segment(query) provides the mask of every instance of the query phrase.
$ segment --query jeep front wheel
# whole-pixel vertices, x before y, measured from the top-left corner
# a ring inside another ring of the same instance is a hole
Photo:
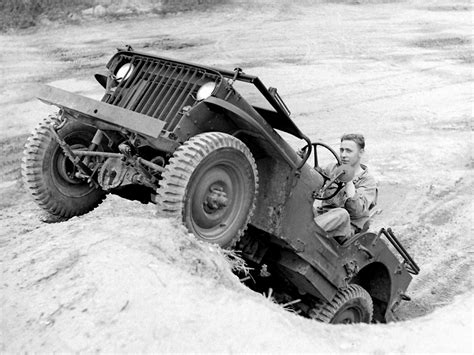
[[[373,312],[373,303],[371,297],[367,291],[359,285],[351,284],[347,288],[339,290],[331,302],[318,301],[316,305],[310,310],[309,314],[310,318],[326,323],[339,324],[364,323],[371,323]]]
[[[253,213],[258,186],[258,176],[255,161],[250,151],[242,141],[228,134],[215,132],[210,132],[194,136],[177,149],[165,168],[157,195],[157,208],[159,214],[180,219],[190,231],[198,238],[207,242],[215,243],[222,247],[231,248],[242,236]]]
[[[25,186],[40,207],[53,216],[61,218],[69,218],[87,213],[99,205],[105,197],[105,191],[92,186],[84,179],[76,178],[77,169],[73,163],[66,157],[57,141],[53,137],[50,129],[54,125],[59,124],[59,117],[51,116],[42,121],[28,139],[24,149],[21,170]],[[87,149],[97,129],[69,119],[58,131],[58,135],[69,145],[74,149]]]

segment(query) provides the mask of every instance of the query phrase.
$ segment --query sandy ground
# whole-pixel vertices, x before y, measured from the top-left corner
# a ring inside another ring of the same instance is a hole
[[[46,351],[325,352],[413,353],[417,352],[472,353],[473,290],[472,285],[472,113],[472,4],[468,1],[366,2],[356,5],[282,1],[239,2],[210,11],[110,22],[97,20],[81,26],[54,26],[0,36],[0,75],[3,83],[0,89],[0,225],[1,301],[0,352]],[[232,274],[220,250],[195,242],[179,227],[154,215],[154,208],[111,197],[92,213],[55,225],[45,225],[38,221],[39,210],[26,194],[21,184],[19,163],[25,139],[40,119],[54,110],[34,99],[34,84],[46,83],[99,99],[102,91],[91,75],[100,70],[117,47],[130,43],[135,49],[230,69],[240,66],[248,73],[259,75],[268,86],[276,86],[293,113],[294,120],[310,138],[336,145],[342,132],[363,132],[367,140],[367,163],[380,181],[380,206],[384,209],[373,227],[391,226],[423,269],[410,286],[411,302],[404,303],[397,313],[401,321],[390,325],[328,326],[295,316],[242,286]]]

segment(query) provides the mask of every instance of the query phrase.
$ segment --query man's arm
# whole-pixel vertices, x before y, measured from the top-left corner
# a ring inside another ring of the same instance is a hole
[[[358,218],[369,215],[369,208],[376,199],[377,189],[375,179],[370,176],[366,178],[362,179],[358,182],[356,187],[352,181],[346,184],[345,191],[346,196],[345,207],[348,211],[352,219],[353,218]]]

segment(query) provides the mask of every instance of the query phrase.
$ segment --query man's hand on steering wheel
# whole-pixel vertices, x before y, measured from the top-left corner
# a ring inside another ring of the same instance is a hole
[[[327,200],[332,198],[335,196],[346,186],[349,188],[349,193],[352,191],[351,188],[354,190],[352,195],[356,192],[353,183],[351,182],[354,176],[354,170],[351,166],[344,164],[335,166],[337,167],[332,171],[330,177],[326,173],[322,174],[320,173],[323,178],[323,185],[318,192],[313,193],[313,198],[321,200]]]
[[[327,200],[332,198],[338,194],[345,185],[345,184],[353,179],[355,173],[354,169],[350,166],[342,163],[337,153],[329,146],[320,142],[312,143],[314,151],[314,169],[320,174],[323,179],[323,184],[319,191],[313,191],[312,198],[320,200]],[[317,149],[318,145],[330,151],[336,160],[337,162],[336,168],[332,171],[330,175],[323,169],[319,166]],[[309,147],[309,145],[307,145],[301,149],[301,154],[304,154]]]

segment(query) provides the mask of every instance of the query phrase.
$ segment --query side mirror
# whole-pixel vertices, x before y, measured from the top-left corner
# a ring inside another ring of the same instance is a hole
[[[107,76],[102,74],[95,74],[94,76],[95,78],[104,89],[108,88],[107,87]]]

